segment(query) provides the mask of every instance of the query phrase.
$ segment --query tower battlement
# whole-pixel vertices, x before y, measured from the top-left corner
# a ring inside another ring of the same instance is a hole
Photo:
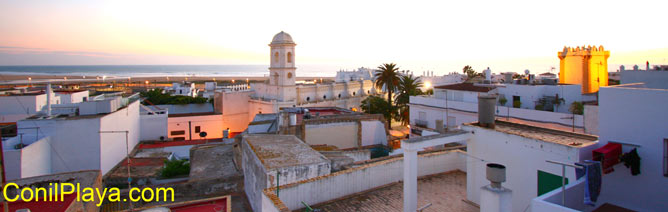
[[[562,51],[558,52],[558,56],[560,60],[560,66],[559,79],[561,83],[574,84],[578,84],[582,85],[582,93],[593,93],[598,91],[600,86],[608,86],[607,60],[610,55],[610,51],[606,51],[602,45],[598,46],[598,47],[590,45],[586,46],[569,47],[565,46]]]
[[[598,47],[589,45],[587,46],[582,45],[584,46],[580,46],[572,47],[564,46],[563,50],[559,52],[558,53],[559,58],[563,59],[567,56],[575,56],[594,55],[598,55],[609,56],[610,52],[605,50],[603,46],[599,45]]]

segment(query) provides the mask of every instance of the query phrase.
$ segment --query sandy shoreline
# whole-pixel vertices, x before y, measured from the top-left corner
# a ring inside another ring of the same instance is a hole
[[[0,81],[3,84],[23,84],[30,83],[37,84],[52,81],[55,83],[63,83],[104,82],[114,81],[133,82],[144,82],[146,81],[153,82],[192,81],[190,82],[203,81],[232,82],[233,79],[235,82],[252,81],[262,81],[267,79],[267,77],[247,76],[249,77],[237,76],[208,76],[204,75],[188,76],[147,76],[125,77],[117,77],[109,76],[103,79],[103,77],[95,75],[91,76],[73,75],[31,75],[25,74],[21,75],[9,74],[0,74]],[[296,80],[303,80],[307,81],[314,80],[333,80],[335,77],[296,77]]]

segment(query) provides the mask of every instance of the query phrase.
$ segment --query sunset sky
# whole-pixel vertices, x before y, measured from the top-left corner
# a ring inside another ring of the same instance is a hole
[[[665,26],[668,1],[505,1],[292,1],[169,1],[129,0],[97,1],[75,0],[43,1],[27,0],[0,0],[0,65],[106,65],[157,64],[268,64],[268,45],[273,35],[282,30],[291,34],[297,44],[297,63],[305,65],[324,65],[339,68],[374,67],[384,62],[397,62],[402,68],[415,71],[432,70],[438,73],[460,71],[461,67],[468,64],[479,70],[489,66],[494,72],[532,70],[543,72],[559,65],[557,54],[564,46],[603,45],[612,53],[609,61],[611,71],[616,70],[619,64],[644,64],[647,59],[653,64],[668,64],[668,30]]]

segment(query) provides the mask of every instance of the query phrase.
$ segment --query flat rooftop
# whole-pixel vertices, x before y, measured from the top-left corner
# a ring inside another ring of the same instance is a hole
[[[466,173],[458,170],[423,177],[418,180],[418,208],[430,203],[433,204],[424,210],[426,212],[432,211],[447,212],[476,212],[480,210],[478,207],[464,201],[466,198]],[[382,211],[401,211],[403,207],[403,183],[399,182],[378,188],[374,190],[359,194],[323,204],[311,206],[312,208],[327,211],[373,212]]]
[[[243,137],[260,160],[266,169],[304,165],[317,163],[328,162],[325,156],[314,150],[308,145],[293,135],[247,135]]]
[[[500,132],[524,137],[563,145],[573,147],[583,147],[591,145],[597,142],[599,137],[591,135],[558,130],[522,124],[495,120],[496,125],[494,129],[486,128],[487,129],[494,130]],[[477,122],[475,123],[465,123],[465,125],[483,128],[479,126]]]

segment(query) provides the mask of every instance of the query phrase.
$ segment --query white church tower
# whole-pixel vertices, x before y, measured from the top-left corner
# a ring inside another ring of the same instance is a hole
[[[270,48],[270,57],[271,59],[269,68],[270,72],[269,86],[276,86],[276,96],[278,101],[294,101],[296,98],[296,93],[295,80],[296,76],[295,55],[295,47],[296,45],[289,34],[282,31],[274,36],[272,42],[269,44]]]

